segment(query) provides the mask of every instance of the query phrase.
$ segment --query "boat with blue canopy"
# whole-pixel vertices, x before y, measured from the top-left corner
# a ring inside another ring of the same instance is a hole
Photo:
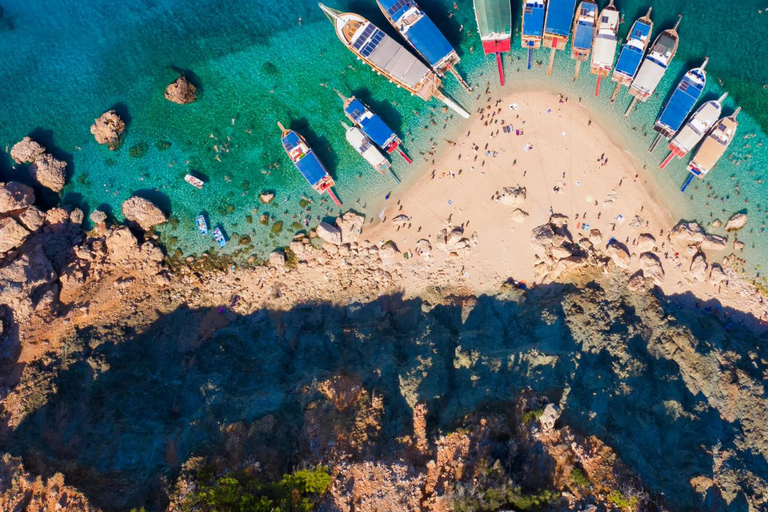
[[[682,158],[697,146],[708,132],[715,122],[720,118],[722,111],[722,104],[729,94],[726,92],[719,99],[710,101],[703,104],[694,114],[670,142],[669,147],[670,153],[660,165],[661,171],[675,158]]]
[[[286,153],[302,175],[314,190],[319,194],[327,193],[338,207],[341,207],[341,203],[331,189],[335,184],[333,178],[329,175],[322,163],[301,135],[294,131],[286,129],[281,123],[277,123],[282,132],[281,143]]]
[[[471,92],[471,88],[458,73],[455,67],[460,61],[458,54],[444,35],[435,24],[424,12],[414,0],[377,0],[378,5],[385,16],[392,25],[429,65],[438,76],[442,77],[449,72],[455,76],[466,91]]]
[[[345,116],[379,147],[389,155],[396,151],[401,155],[406,162],[410,164],[412,161],[401,148],[402,142],[395,132],[376,114],[364,103],[355,97],[347,98],[341,94],[338,90],[334,90],[342,100]]]
[[[612,81],[616,83],[615,89],[611,98],[611,103],[614,103],[622,86],[629,87],[637,73],[650,41],[651,36],[653,29],[653,23],[650,17],[653,8],[649,8],[648,13],[634,22],[620,53],[619,57],[612,75]]]
[[[523,6],[521,36],[522,47],[528,49],[528,60],[527,67],[531,70],[533,50],[540,47],[542,43],[544,23],[546,11],[546,0],[525,0]]]
[[[593,47],[591,67],[591,73],[597,76],[597,82],[595,92],[595,96],[599,95],[601,79],[608,76],[611,72],[616,54],[616,49],[618,45],[618,33],[620,22],[620,17],[618,9],[614,5],[614,0],[610,0],[610,3],[600,13]]]
[[[570,37],[570,33],[575,14],[576,0],[548,0],[544,29],[543,40],[543,47],[551,49],[548,71],[549,76],[552,73],[556,51],[565,49]]]
[[[679,36],[677,30],[683,16],[679,16],[677,22],[673,28],[664,31],[657,37],[648,54],[643,61],[629,89],[629,94],[633,96],[633,100],[625,113],[624,117],[628,118],[637,102],[645,102],[652,96],[676,54],[679,44]]]
[[[706,66],[709,60],[705,59],[702,65],[687,72],[665,105],[654,126],[657,135],[648,152],[653,152],[661,138],[668,140],[672,138],[682,126],[701,96],[706,85]]]
[[[578,79],[581,63],[589,59],[591,52],[596,30],[598,11],[598,7],[596,3],[590,0],[580,2],[574,23],[573,34],[573,39],[571,47],[571,56],[576,62],[576,66],[574,76],[574,80]]]
[[[512,22],[510,0],[473,0],[475,16],[485,55],[496,55],[500,83],[503,87],[505,83],[503,65],[501,54],[511,52]]]
[[[735,112],[730,116],[720,120],[712,127],[690,163],[688,167],[690,175],[681,189],[684,192],[695,176],[702,180],[707,175],[724,155],[734,138],[739,125],[737,117],[742,108],[737,108]]]

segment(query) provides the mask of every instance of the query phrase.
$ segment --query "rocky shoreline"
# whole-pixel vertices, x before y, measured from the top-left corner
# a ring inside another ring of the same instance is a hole
[[[413,314],[422,316],[443,307],[459,307],[464,322],[481,299],[462,274],[465,258],[484,242],[461,226],[449,226],[403,253],[393,241],[371,242],[363,237],[364,218],[353,211],[298,238],[260,265],[235,267],[228,259],[209,255],[187,259],[168,258],[149,232],[109,223],[105,215],[94,215],[94,229],[84,232],[80,209],[38,209],[24,186],[3,184],[1,222],[24,229],[0,259],[0,363],[5,369],[0,386],[3,424],[0,428],[0,443],[8,449],[29,428],[28,421],[57,399],[58,382],[74,354],[82,354],[95,375],[109,371],[115,363],[96,355],[99,337],[126,339],[152,329],[180,310],[205,311],[184,351],[202,349],[245,317],[258,324],[270,315],[341,307],[346,322],[355,318],[355,309],[397,296],[423,304]],[[285,447],[262,460],[210,455],[222,471],[243,464],[261,464],[268,474],[283,472],[288,452],[299,447],[301,464],[329,464],[334,479],[324,501],[329,510],[376,510],[393,505],[403,510],[478,510],[487,505],[487,488],[503,489],[504,500],[533,499],[532,488],[554,493],[539,496],[553,510],[591,510],[595,504],[618,510],[630,494],[650,503],[666,490],[664,480],[653,482],[649,493],[627,469],[616,470],[617,457],[603,442],[565,427],[553,429],[552,422],[524,423],[521,418],[538,407],[517,405],[516,419],[468,410],[434,422],[434,400],[408,399],[413,415],[409,438],[395,442],[386,428],[390,405],[377,397],[377,386],[366,385],[366,369],[350,380],[342,373],[319,380],[314,388],[326,401],[306,400],[303,424],[312,431],[293,431],[282,443]],[[741,426],[733,430],[740,441],[725,454],[713,455],[715,474],[697,471],[689,483],[699,497],[717,495],[725,511],[747,485],[749,506],[763,507],[768,483],[739,450],[768,454],[766,422],[768,404],[759,391],[760,371],[768,372],[768,358],[758,346],[731,347],[725,338],[705,350],[690,327],[675,327],[656,285],[666,272],[654,249],[657,243],[650,234],[640,237],[637,257],[616,240],[605,242],[597,229],[581,240],[572,236],[566,215],[553,214],[547,223],[533,228],[530,241],[539,251],[535,283],[520,283],[511,276],[497,291],[499,300],[517,302],[525,296],[542,326],[554,321],[578,340],[575,357],[605,350],[614,360],[618,391],[649,365],[636,359],[627,340],[638,339],[653,357],[675,362],[688,391],[705,399],[699,406]],[[669,236],[677,243],[690,245],[692,276],[727,287],[748,286],[738,273],[738,258],[726,258],[724,265],[707,264],[701,249],[723,244],[695,224],[680,223]],[[709,318],[711,332],[739,331],[744,341],[765,335],[759,319],[734,309]],[[5,504],[31,499],[48,504],[64,483],[59,475],[46,483],[0,487]],[[459,342],[450,363],[459,373],[502,364]],[[495,460],[512,466],[497,479],[487,445],[501,431],[514,438],[514,453]],[[129,503],[96,491],[89,477],[73,479],[106,508],[133,506],[147,489],[137,483]],[[180,503],[196,477],[184,471],[178,484],[165,487],[166,498],[149,500],[155,509]],[[165,217],[135,200],[125,215],[147,230]],[[70,474],[59,457],[36,452],[34,470],[47,474],[53,469]],[[404,394],[418,373],[431,374],[426,353],[402,364],[420,361],[422,370],[400,382]],[[465,433],[446,434],[434,426],[458,421],[471,416]],[[573,406],[559,398],[572,420],[585,429],[581,398]],[[637,301],[633,321],[609,310],[624,301]],[[73,493],[64,510],[98,510]],[[275,412],[251,423],[236,422],[238,429],[254,429],[281,416]],[[575,467],[590,481],[589,493],[570,476]],[[555,380],[540,390],[562,388],[567,397],[572,384]],[[175,478],[185,461],[173,457],[167,475]],[[563,310],[564,320],[549,320],[552,303]],[[427,283],[416,296],[403,292],[416,283]],[[693,300],[670,303],[692,311]],[[76,347],[87,332],[91,348]],[[54,454],[60,442],[46,436]],[[607,441],[623,445],[606,429]],[[549,334],[539,340],[546,354]],[[13,473],[24,474],[15,458]],[[724,460],[741,467],[725,470]],[[132,214],[135,205],[145,214]],[[329,417],[313,417],[334,410]],[[669,510],[681,509],[668,501]],[[629,466],[642,468],[636,459]]]

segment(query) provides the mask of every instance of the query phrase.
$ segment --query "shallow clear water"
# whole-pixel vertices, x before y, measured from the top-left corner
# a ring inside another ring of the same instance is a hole
[[[30,133],[69,162],[70,180],[61,200],[86,208],[107,207],[120,219],[119,204],[135,192],[148,196],[179,220],[161,228],[165,242],[189,255],[213,247],[213,240],[198,236],[193,216],[205,211],[211,224],[223,227],[231,240],[226,252],[238,251],[238,236],[249,235],[254,246],[241,247],[243,254],[264,254],[272,247],[286,243],[307,216],[313,225],[318,219],[338,212],[329,202],[318,198],[282,154],[276,122],[281,121],[303,132],[337,180],[337,192],[345,206],[373,212],[396,183],[374,172],[348,147],[343,136],[341,104],[332,88],[364,98],[403,136],[408,153],[416,157],[434,141],[441,143],[460,123],[442,112],[442,104],[421,102],[374,74],[341,45],[313,0],[285,3],[258,1],[215,3],[199,0],[127,0],[118,3],[104,0],[0,0],[4,11],[0,23],[0,105],[0,141],[5,148]],[[658,192],[675,215],[707,222],[746,209],[752,219],[739,238],[747,242],[746,256],[756,265],[768,263],[768,235],[762,232],[768,201],[768,193],[760,182],[768,172],[763,133],[748,141],[740,137],[768,125],[766,47],[752,43],[768,30],[768,7],[755,0],[742,1],[737,9],[727,2],[652,1],[657,32],[672,25],[678,12],[683,13],[680,50],[655,99],[641,106],[628,123],[621,115],[630,99],[625,91],[613,108],[607,103],[613,87],[606,83],[600,98],[592,98],[595,80],[584,68],[578,82],[572,83],[573,62],[564,51],[558,55],[554,79],[547,78],[544,67],[526,71],[523,52],[519,48],[507,62],[507,92],[543,86],[581,97],[603,122],[611,124],[633,154],[645,161]],[[665,153],[647,154],[648,139],[641,135],[651,126],[667,94],[687,68],[697,65],[706,54],[710,59],[706,100],[720,95],[722,83],[731,92],[726,113],[737,104],[744,106],[739,134],[731,149],[732,161],[723,161],[702,184],[683,195],[677,191],[686,177],[685,162],[673,163],[664,174],[654,169]],[[494,62],[481,54],[470,1],[430,1],[420,2],[462,54],[461,71],[480,91],[488,80],[498,95]],[[113,107],[129,122],[122,148],[113,152],[97,145],[88,130],[94,118]],[[163,99],[164,88],[182,72],[201,85],[200,99],[194,105],[178,106]],[[330,2],[366,16],[392,34],[374,1]],[[647,9],[647,2],[625,0],[618,3],[626,17],[622,33]],[[411,167],[395,156],[394,169],[406,185],[425,170],[417,158]],[[445,89],[471,112],[475,101],[448,77]],[[8,155],[1,155],[1,179],[27,179],[25,169],[13,169]],[[193,170],[209,181],[202,193],[182,182],[186,170]],[[284,225],[278,236],[258,221],[264,212]],[[275,204],[263,206],[256,197],[265,189],[277,192]],[[302,195],[315,200],[307,213],[299,204]],[[707,206],[707,184],[719,198]],[[520,12],[515,0],[513,14],[516,26]],[[547,53],[538,51],[535,58],[546,63]],[[739,26],[738,34],[726,29]]]

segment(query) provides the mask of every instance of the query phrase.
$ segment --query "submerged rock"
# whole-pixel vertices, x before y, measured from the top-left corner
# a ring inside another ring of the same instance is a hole
[[[32,178],[39,184],[56,192],[60,192],[64,187],[66,183],[66,171],[67,163],[55,158],[49,154],[43,154],[29,166],[29,172]]]
[[[155,205],[151,202],[143,198],[134,196],[127,200],[122,205],[122,212],[127,220],[135,222],[145,231],[150,229],[155,226],[166,222],[167,218],[163,212]]]
[[[181,105],[188,104],[195,102],[197,98],[197,88],[192,84],[183,76],[181,76],[167,87],[165,91],[165,97],[167,100]]]
[[[109,149],[113,150],[117,149],[120,137],[125,129],[125,124],[116,111],[112,110],[103,114],[95,120],[89,131],[94,135],[96,141],[101,145],[108,145]]]
[[[46,148],[41,145],[29,137],[24,137],[21,141],[15,144],[10,151],[11,158],[18,164],[31,163],[35,161],[45,153]]]
[[[271,203],[274,199],[275,198],[275,194],[270,192],[264,192],[259,195],[259,199],[262,204],[267,204]]]
[[[29,187],[20,183],[11,181],[6,183],[0,183],[0,214],[22,210],[29,207],[34,203],[35,199],[34,191]]]

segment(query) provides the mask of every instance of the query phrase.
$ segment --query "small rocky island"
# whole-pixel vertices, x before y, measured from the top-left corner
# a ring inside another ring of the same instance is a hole
[[[197,99],[197,89],[185,76],[180,76],[179,78],[168,86],[165,91],[165,97],[167,100],[177,104],[182,105],[194,103]]]
[[[125,129],[125,124],[115,110],[110,110],[94,120],[94,124],[91,126],[90,131],[94,136],[97,142],[101,145],[107,145],[111,151],[118,148],[121,135]]]

